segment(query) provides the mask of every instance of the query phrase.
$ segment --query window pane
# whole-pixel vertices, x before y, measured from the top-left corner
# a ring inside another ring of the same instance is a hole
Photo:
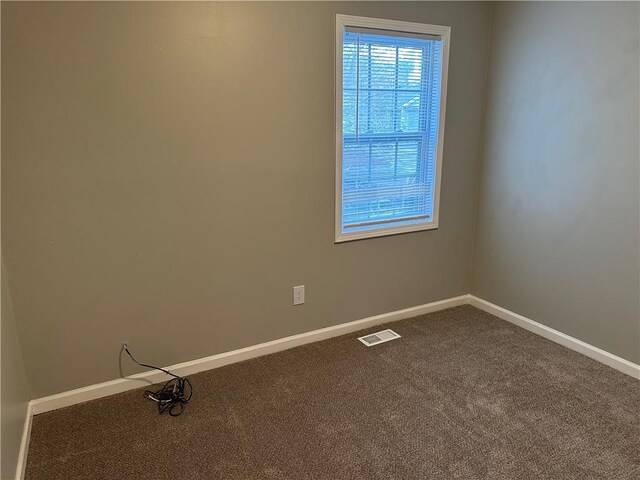
[[[343,85],[344,89],[355,89],[357,84],[357,50],[356,43],[352,41],[343,43]]]
[[[398,130],[404,132],[418,132],[420,129],[420,119],[422,110],[421,106],[422,94],[419,92],[400,92],[397,94],[398,104]]]
[[[365,89],[370,88],[371,77],[370,76],[370,55],[371,45],[367,43],[364,43],[361,38],[360,43],[358,67],[359,80],[358,84],[361,89]]]
[[[374,89],[395,89],[396,85],[396,47],[391,46],[379,45],[371,44],[370,57],[371,62],[370,71],[370,87]]]
[[[359,132],[378,133],[394,133],[395,101],[395,93],[392,91],[385,92],[375,91],[361,91],[359,110],[359,121],[366,120],[359,125]]]
[[[418,141],[410,140],[408,141],[399,142],[398,146],[397,167],[397,176],[402,177],[411,177],[417,181],[418,181],[417,176],[420,171],[419,167],[421,162],[420,142]]]
[[[355,135],[356,123],[356,93],[355,89],[353,90],[343,90],[343,135]]]
[[[343,191],[352,190],[358,187],[362,181],[368,181],[369,163],[370,158],[369,153],[369,144],[345,143],[343,150]]]
[[[422,73],[422,63],[423,51],[421,48],[409,47],[400,47],[398,54],[398,88],[415,88],[419,89],[421,87]]]
[[[380,142],[372,144],[371,153],[371,174],[370,176],[371,186],[384,186],[384,184],[390,180],[393,180],[395,163],[395,155],[396,147],[395,142]]]

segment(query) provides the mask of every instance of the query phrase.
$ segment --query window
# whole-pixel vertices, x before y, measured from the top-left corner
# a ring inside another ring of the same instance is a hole
[[[448,57],[450,27],[337,15],[336,28],[336,242],[437,228]]]

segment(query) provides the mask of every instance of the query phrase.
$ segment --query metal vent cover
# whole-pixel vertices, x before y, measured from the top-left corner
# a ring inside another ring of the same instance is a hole
[[[376,345],[392,340],[402,337],[391,329],[387,329],[379,332],[358,337],[358,340],[368,347]]]

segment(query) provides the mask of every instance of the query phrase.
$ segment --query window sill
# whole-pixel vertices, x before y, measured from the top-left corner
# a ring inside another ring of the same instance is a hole
[[[358,240],[388,236],[414,232],[437,229],[438,225],[436,221],[431,222],[409,225],[391,227],[381,228],[369,231],[363,231],[346,233],[342,233],[338,230],[342,227],[338,226],[335,237],[335,244]]]

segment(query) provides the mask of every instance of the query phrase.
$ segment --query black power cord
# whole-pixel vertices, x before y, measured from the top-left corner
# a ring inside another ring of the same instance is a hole
[[[165,369],[137,361],[128,348],[126,342],[123,347],[128,356],[137,364],[143,367],[159,370],[168,375],[174,377],[163,385],[162,388],[156,391],[146,390],[144,395],[157,402],[159,414],[163,414],[166,410],[172,416],[179,416],[183,411],[186,405],[191,399],[193,392],[192,386],[188,378],[176,375]]]

